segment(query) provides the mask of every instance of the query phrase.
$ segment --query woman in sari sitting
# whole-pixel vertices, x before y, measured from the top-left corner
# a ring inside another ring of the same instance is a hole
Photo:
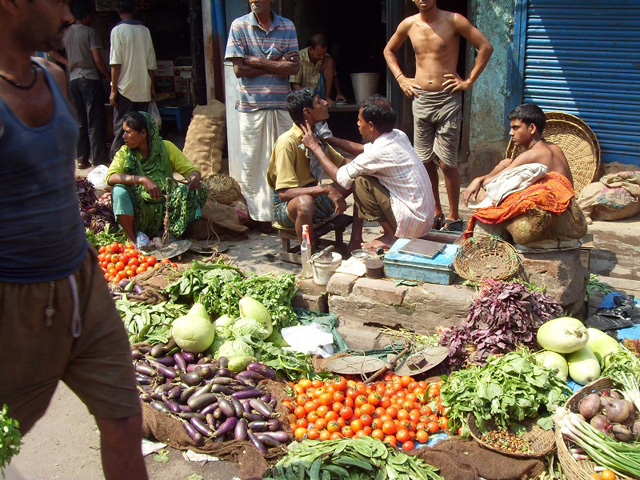
[[[168,209],[169,231],[176,239],[183,234],[189,224],[200,217],[200,208],[206,200],[207,192],[199,188],[201,174],[173,143],[160,137],[156,123],[150,115],[145,112],[131,112],[125,118],[123,125],[125,143],[115,155],[107,173],[107,183],[113,186],[112,199],[114,215],[132,243],[136,241],[136,232],[142,232],[150,238],[159,234],[163,229],[166,209]],[[173,180],[173,172],[177,172],[188,181],[187,185],[180,184]],[[168,187],[169,193],[168,202],[164,201]]]

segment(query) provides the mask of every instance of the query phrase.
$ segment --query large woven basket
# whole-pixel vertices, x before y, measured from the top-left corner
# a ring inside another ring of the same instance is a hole
[[[514,247],[507,242],[496,236],[484,235],[472,237],[465,241],[459,249],[454,260],[454,268],[457,274],[468,281],[480,282],[486,279],[505,280],[514,276],[520,268],[520,259]]]
[[[522,435],[522,439],[529,443],[530,452],[513,452],[501,449],[485,442],[482,438],[483,434],[475,423],[475,417],[471,413],[468,417],[468,424],[471,436],[484,448],[497,452],[504,455],[520,458],[531,458],[542,457],[553,451],[556,446],[554,434],[553,430],[545,430],[536,424],[534,419],[526,419],[522,422],[525,426],[526,430]],[[487,425],[488,430],[495,430],[495,426],[492,422],[488,422]]]
[[[591,473],[594,472],[595,463],[590,460],[576,460],[571,454],[567,442],[563,437],[558,427],[555,436],[558,459],[568,480],[592,480]],[[610,378],[603,377],[585,386],[568,399],[565,408],[572,412],[579,412],[579,403],[583,398],[592,393],[599,393],[607,389],[612,388],[613,384]]]
[[[595,134],[589,126],[577,116],[560,112],[546,112],[546,124],[543,134],[544,139],[560,147],[568,161],[574,182],[574,188],[576,195],[588,184],[598,179],[600,165],[600,146]],[[513,158],[525,151],[524,147],[515,145],[512,138],[508,145],[506,153],[507,158]]]
[[[228,205],[241,197],[241,187],[235,179],[225,174],[213,174],[202,181],[202,186],[209,192],[209,196],[214,198],[219,203]]]

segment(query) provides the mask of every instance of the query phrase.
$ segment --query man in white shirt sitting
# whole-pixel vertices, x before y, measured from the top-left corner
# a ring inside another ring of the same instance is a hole
[[[304,143],[318,158],[324,170],[331,179],[345,189],[353,188],[354,202],[361,219],[380,222],[384,235],[361,246],[366,249],[389,248],[397,238],[418,238],[427,234],[433,223],[435,203],[429,177],[408,138],[402,131],[395,129],[396,113],[386,98],[379,95],[374,95],[362,103],[358,116],[358,128],[366,144],[362,145],[333,138],[327,139],[327,142],[357,156],[340,168],[331,162],[319,144],[309,124],[302,126]]]

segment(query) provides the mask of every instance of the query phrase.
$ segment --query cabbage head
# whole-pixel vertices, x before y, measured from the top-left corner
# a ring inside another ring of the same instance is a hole
[[[215,354],[215,358],[218,359],[221,357],[225,357],[229,359],[239,356],[254,356],[254,352],[251,346],[241,340],[229,340],[220,346]]]
[[[268,331],[263,327],[261,323],[254,319],[250,318],[241,318],[234,323],[231,327],[231,331],[232,331],[235,337],[242,337],[246,335],[262,340],[263,340],[270,336]]]

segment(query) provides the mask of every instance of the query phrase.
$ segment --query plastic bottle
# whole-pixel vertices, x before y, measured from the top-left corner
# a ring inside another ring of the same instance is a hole
[[[308,228],[308,225],[303,225],[302,238],[300,249],[301,253],[301,259],[302,267],[301,278],[311,278],[313,275],[312,266],[310,261],[312,252],[311,251],[311,245]]]

